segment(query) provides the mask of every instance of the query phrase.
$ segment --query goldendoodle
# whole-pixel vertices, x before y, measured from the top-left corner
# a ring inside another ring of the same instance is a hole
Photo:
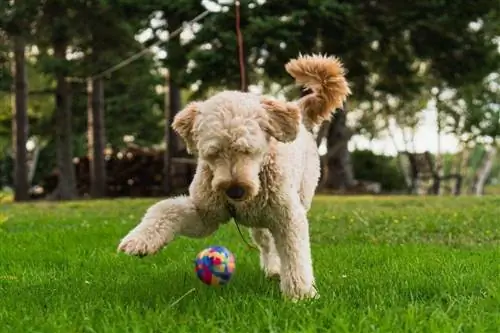
[[[291,59],[285,66],[286,70],[299,83],[313,92],[293,102],[288,102],[239,91],[223,91],[204,101],[193,102],[176,115],[172,127],[183,139],[189,152],[197,156],[197,169],[189,189],[189,195],[170,198],[159,202],[149,208],[140,223],[119,243],[119,250],[131,255],[145,255],[154,254],[179,235],[191,237],[205,237],[216,231],[220,225],[228,222],[232,217],[240,223],[250,228],[252,237],[260,250],[261,267],[267,276],[279,276],[281,291],[285,296],[294,300],[315,297],[317,293],[314,283],[307,216],[320,174],[318,151],[313,134],[313,129],[329,118],[333,110],[340,107],[351,92],[345,77],[345,71],[341,62],[335,57],[312,54]]]

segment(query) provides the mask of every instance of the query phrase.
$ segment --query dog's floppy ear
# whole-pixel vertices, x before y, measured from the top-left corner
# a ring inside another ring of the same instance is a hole
[[[177,113],[173,120],[172,127],[173,129],[183,140],[185,142],[188,153],[192,153],[196,151],[196,144],[194,134],[194,122],[199,109],[199,103],[193,102],[188,104],[184,109]]]
[[[293,104],[268,98],[261,98],[261,104],[266,111],[266,118],[262,125],[264,131],[281,142],[289,142],[295,140],[300,127],[301,117],[301,113],[299,108]]]

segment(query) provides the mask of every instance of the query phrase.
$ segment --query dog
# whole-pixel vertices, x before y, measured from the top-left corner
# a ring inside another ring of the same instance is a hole
[[[285,297],[294,300],[313,298],[319,296],[315,286],[310,245],[309,228],[307,216],[320,176],[319,156],[313,132],[323,121],[330,119],[333,110],[340,108],[351,93],[342,62],[337,57],[313,54],[299,56],[285,64],[285,70],[301,85],[313,92],[295,101],[289,102],[251,93],[235,91],[222,91],[203,101],[191,102],[175,116],[171,127],[184,140],[188,152],[197,157],[197,168],[189,189],[189,195],[173,197],[160,201],[149,208],[138,225],[121,240],[118,250],[130,255],[141,256],[155,254],[178,235],[195,238],[207,237],[232,218],[250,229],[252,238],[260,251],[260,265],[266,276],[280,278],[280,290]]]

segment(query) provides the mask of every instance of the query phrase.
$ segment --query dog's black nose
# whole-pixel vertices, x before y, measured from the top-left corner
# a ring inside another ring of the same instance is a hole
[[[245,195],[245,189],[242,187],[237,185],[233,185],[226,190],[226,195],[230,198],[235,200],[239,200],[243,198]]]

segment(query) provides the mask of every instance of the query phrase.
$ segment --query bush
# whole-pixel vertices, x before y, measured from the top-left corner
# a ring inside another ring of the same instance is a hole
[[[4,155],[5,156],[0,156],[0,192],[3,187],[12,186],[13,180],[12,181],[13,169],[13,163],[12,159],[8,156]]]
[[[398,163],[396,157],[382,155],[378,155],[369,150],[354,150],[351,154],[355,178],[361,180],[379,182],[384,192],[388,192],[401,191],[406,189],[405,179],[402,170],[398,167]]]
[[[0,204],[2,204],[9,203],[13,201],[13,194],[12,189],[5,187],[4,188],[0,188]],[[2,221],[2,216],[0,213],[0,224]]]

